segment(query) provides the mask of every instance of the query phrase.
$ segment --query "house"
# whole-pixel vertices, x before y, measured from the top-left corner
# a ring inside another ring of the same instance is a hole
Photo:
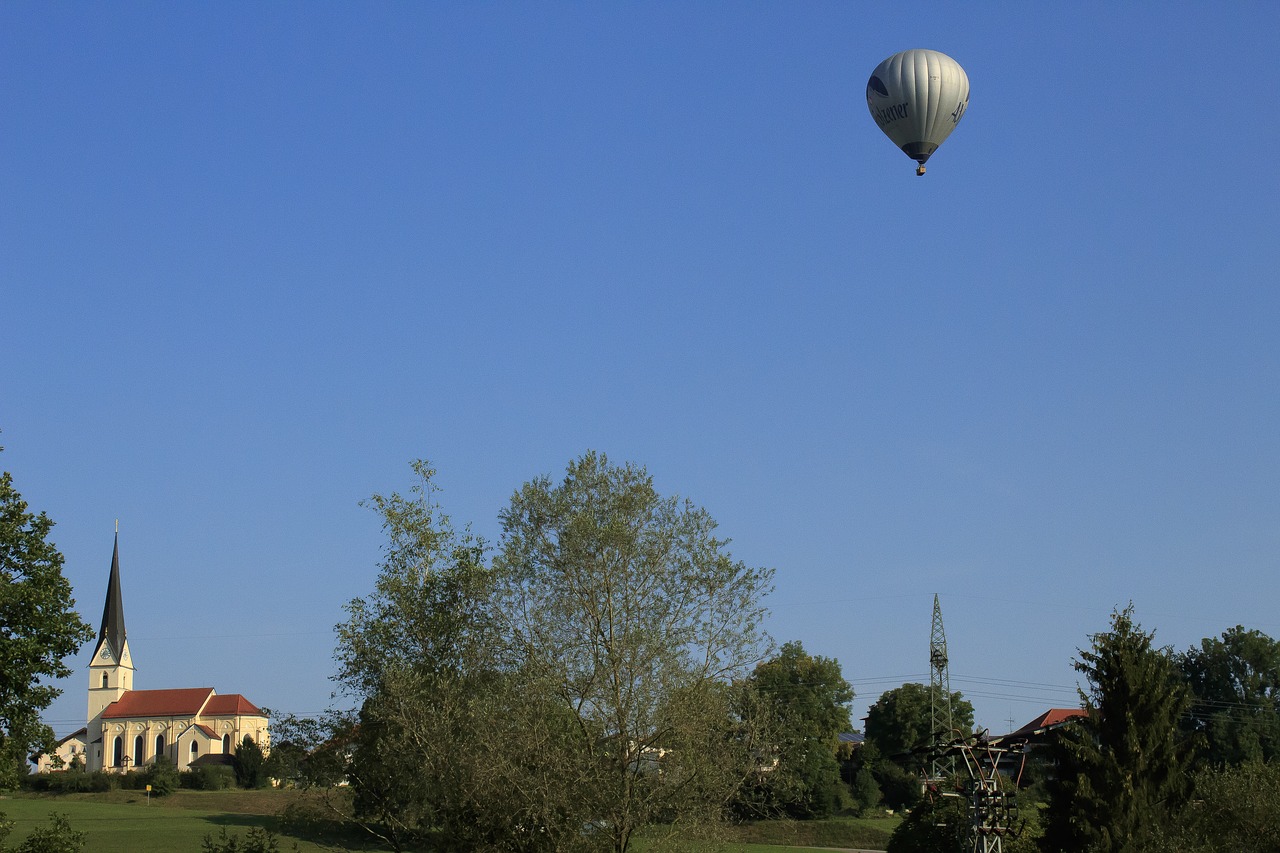
[[[219,694],[211,687],[139,690],[133,688],[134,667],[125,627],[119,565],[117,532],[100,631],[90,667],[86,726],[59,740],[54,753],[41,756],[36,765],[39,772],[70,767],[122,773],[151,763],[162,754],[182,771],[205,755],[231,755],[246,736],[265,751],[269,749],[268,718],[264,712],[240,694]]]

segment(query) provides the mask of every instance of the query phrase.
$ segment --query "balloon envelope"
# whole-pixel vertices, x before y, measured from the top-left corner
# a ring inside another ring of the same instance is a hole
[[[969,81],[963,68],[951,57],[934,50],[917,49],[900,52],[886,59],[877,66],[867,84],[867,103],[872,116],[884,133],[910,157],[923,165],[955,128],[967,108],[969,97]]]

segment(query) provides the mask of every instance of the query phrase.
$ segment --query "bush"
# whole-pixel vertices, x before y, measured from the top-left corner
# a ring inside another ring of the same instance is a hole
[[[180,774],[179,779],[180,786],[188,789],[210,791],[225,790],[233,787],[235,780],[234,770],[230,767],[223,765],[210,765],[195,768]]]
[[[85,843],[85,833],[73,830],[70,825],[66,816],[51,812],[50,817],[51,826],[37,828],[19,845],[13,849],[13,853],[80,853]]]
[[[203,853],[280,853],[280,848],[275,835],[270,831],[257,827],[250,828],[243,836],[229,836],[224,826],[217,838],[211,835],[205,835],[202,847]],[[296,842],[291,849],[298,850]]]
[[[151,792],[157,796],[165,796],[171,793],[179,787],[178,773],[167,757],[159,755],[143,774],[145,783],[151,786]]]
[[[22,785],[25,790],[36,792],[60,794],[67,793],[101,793],[118,788],[121,782],[118,776],[100,771],[85,773],[61,771],[52,773],[34,774],[24,777]]]

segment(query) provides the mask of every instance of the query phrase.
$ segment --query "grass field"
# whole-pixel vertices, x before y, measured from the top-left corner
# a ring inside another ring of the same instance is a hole
[[[307,794],[295,791],[236,791],[204,792],[182,791],[148,802],[143,792],[116,791],[100,794],[39,795],[16,794],[0,798],[0,811],[16,824],[8,843],[15,846],[35,828],[47,824],[51,811],[67,815],[73,829],[87,833],[85,850],[96,853],[199,853],[206,835],[217,837],[223,827],[233,836],[256,826],[276,832],[282,853],[296,849],[302,853],[341,850],[379,851],[385,848],[367,844],[358,838],[346,838],[335,844],[323,844],[284,833],[276,816],[288,805],[304,800]],[[807,823],[760,824],[739,828],[733,841],[717,848],[717,853],[794,853],[797,847],[862,847],[881,850],[895,822],[883,820],[837,820]]]

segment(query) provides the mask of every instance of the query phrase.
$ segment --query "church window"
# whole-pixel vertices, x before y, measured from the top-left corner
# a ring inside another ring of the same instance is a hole
[[[112,766],[118,767],[123,765],[123,741],[121,737],[117,736],[114,740],[113,749],[113,759]]]
[[[101,685],[104,689],[108,687],[108,674],[103,672],[102,677],[102,683]]]
[[[165,746],[165,740],[164,735],[157,735],[155,743],[155,754],[157,757],[164,754]]]
[[[144,739],[142,735],[136,735],[134,743],[134,752],[133,763],[135,767],[139,767],[143,765],[144,761]]]
[[[190,749],[191,758],[193,759],[198,756],[198,743],[193,740],[191,744]]]
[[[223,743],[223,754],[229,754],[231,751],[230,741],[231,741],[229,734],[224,734],[222,739]]]

